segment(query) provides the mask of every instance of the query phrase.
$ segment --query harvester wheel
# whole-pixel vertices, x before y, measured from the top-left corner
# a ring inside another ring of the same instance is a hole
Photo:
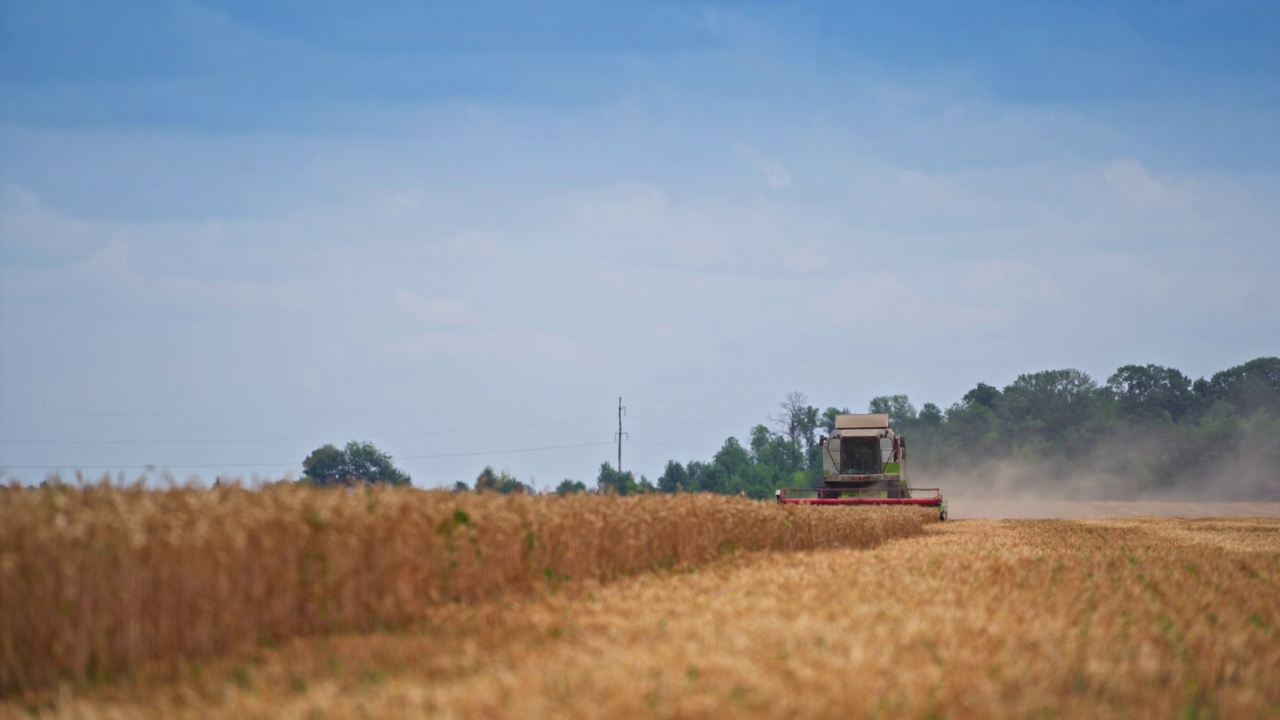
[[[940,512],[940,521],[946,521],[947,519],[947,513],[945,509],[941,511]]]

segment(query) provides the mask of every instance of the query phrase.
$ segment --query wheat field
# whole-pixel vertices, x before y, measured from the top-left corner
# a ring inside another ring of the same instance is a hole
[[[304,638],[207,663],[190,663],[177,678],[140,672],[129,680],[89,687],[70,684],[0,705],[0,715],[72,718],[127,717],[325,718],[416,717],[474,718],[743,717],[991,717],[1260,718],[1280,716],[1280,601],[1280,523],[1273,519],[966,521],[926,526],[924,534],[867,549],[777,553],[732,553],[695,568],[641,574],[607,583],[569,583],[549,592],[432,608],[413,629]]]
[[[305,635],[402,627],[433,607],[528,593],[572,581],[602,581],[653,569],[689,567],[733,551],[868,547],[889,538],[919,533],[933,513],[922,511],[836,513],[825,508],[787,507],[722,496],[510,496],[370,488],[352,492],[276,485],[252,491],[239,488],[150,490],[104,484],[94,487],[0,492],[0,694],[36,689],[60,679],[99,682],[150,663],[182,662]]]
[[[886,543],[887,533],[856,548],[769,552],[709,546],[699,562],[649,564],[643,573],[614,572],[465,601],[431,603],[411,622],[379,631],[300,635],[182,664],[140,665],[124,678],[94,682],[67,681],[0,701],[0,716],[67,718],[386,718],[835,717],[980,718],[995,717],[1280,718],[1280,518],[1149,518],[928,522]],[[664,498],[668,512],[720,498]],[[742,512],[770,519],[774,506],[746,503]],[[838,515],[838,507],[820,520],[837,526],[863,513]]]

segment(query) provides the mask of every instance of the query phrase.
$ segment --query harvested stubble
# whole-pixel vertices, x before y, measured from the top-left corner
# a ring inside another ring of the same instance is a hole
[[[651,569],[701,564],[729,550],[791,550],[870,547],[886,539],[919,533],[932,514],[911,509],[856,511],[793,507],[711,495],[526,497],[378,489],[347,492],[295,487],[148,490],[105,486],[0,492],[0,694],[35,688],[55,680],[101,678],[147,663],[214,655],[238,647],[309,634],[395,626],[415,619],[429,608],[450,601],[472,602],[574,579],[607,579]]]

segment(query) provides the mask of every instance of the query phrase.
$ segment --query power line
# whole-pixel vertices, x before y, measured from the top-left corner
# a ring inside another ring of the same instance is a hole
[[[618,397],[618,431],[613,441],[482,451],[398,456],[402,460],[417,460],[511,454],[602,446],[617,443],[619,472],[621,469],[621,446],[624,439],[629,440],[629,433],[624,432],[622,422],[626,409]],[[231,443],[316,441],[315,437],[255,438],[232,440],[205,439],[191,440],[0,440],[3,444],[129,445],[224,444]],[[361,436],[372,438],[432,435],[551,426],[598,421],[609,418],[594,417],[581,419],[468,428],[373,434]],[[192,469],[197,468],[298,467],[300,462],[214,463],[165,465],[158,463],[139,465],[79,465],[90,468],[126,470]],[[103,416],[206,416],[211,415],[306,414],[378,412],[396,412],[396,410],[370,410],[366,411],[273,411],[238,413],[90,413]],[[677,418],[627,415],[632,418],[649,421],[739,428],[740,424]],[[51,470],[76,469],[68,465],[5,465],[0,462],[0,470]],[[636,440],[636,444],[664,447],[701,449],[703,446]],[[560,401],[530,401],[513,405],[565,404],[590,401],[586,400],[564,400]],[[58,416],[75,415],[75,413],[23,413],[5,412],[0,415],[21,415],[28,414]],[[505,407],[505,405],[440,406],[441,407]]]
[[[200,439],[114,440],[69,440],[0,438],[0,444],[61,445],[152,445],[219,444],[278,442],[319,442],[325,439],[315,436],[299,437],[212,439],[204,438]],[[391,433],[345,433],[341,434],[365,438],[378,438],[424,436],[552,426],[601,421],[613,418],[605,416],[570,420],[452,429],[415,431]],[[632,416],[627,413],[628,418],[652,421],[740,428],[739,424],[711,421],[645,416]],[[620,408],[624,413],[627,408]]]
[[[710,401],[703,401],[683,399],[655,398],[633,398],[633,401],[650,402],[654,403],[667,404],[709,406],[747,409],[758,410],[759,406],[740,403],[730,403]]]
[[[174,465],[158,463],[152,463],[144,465],[83,464],[69,465],[0,465],[0,471],[15,470],[82,470],[86,468],[93,469],[116,470],[141,470],[152,471],[174,469],[216,468],[253,467],[279,467],[300,466],[301,462],[281,463],[215,463]]]
[[[219,468],[244,467],[279,467],[300,466],[302,462],[242,463],[225,463],[213,462],[202,464],[189,464],[173,465],[157,463],[142,465],[83,464],[76,467],[58,465],[0,465],[0,470],[23,469],[29,470],[74,469],[91,468],[129,470],[145,470],[152,471],[166,469]],[[426,459],[511,454],[561,449],[569,449],[612,445],[613,441],[499,450],[490,450],[460,453],[449,453],[407,456],[399,456],[399,460],[416,459]]]
[[[567,449],[613,445],[611,441],[541,447],[494,451],[485,451],[412,456],[402,456],[401,459],[421,459],[474,456],[494,454],[508,454],[559,449]]]
[[[84,440],[10,439],[0,438],[1,444],[44,444],[89,445],[156,444],[212,444],[235,443],[320,441],[322,439],[312,436],[308,437],[276,438],[220,439],[170,440]],[[470,428],[374,434],[348,433],[343,434],[367,438],[379,438],[447,434],[550,426],[607,420],[613,418],[607,416],[572,420],[556,421]]]
[[[654,421],[684,423],[687,424],[697,424],[739,428],[741,424],[696,420],[692,420],[646,416],[630,416],[629,414],[628,418]]]
[[[707,449],[707,446],[701,445],[662,442],[638,440],[633,440],[629,441],[633,444],[658,447],[664,447],[690,449]]]
[[[556,400],[450,405],[422,406],[406,408],[398,408],[330,410],[269,410],[247,411],[133,411],[77,412],[13,411],[0,411],[0,416],[10,416],[89,417],[163,417],[186,416],[238,416],[283,415],[362,414],[413,412],[428,410],[496,408],[501,407],[587,403],[613,399],[608,397],[598,397],[568,400]]]

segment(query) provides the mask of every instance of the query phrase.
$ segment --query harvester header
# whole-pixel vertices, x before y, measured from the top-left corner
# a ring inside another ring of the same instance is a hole
[[[911,488],[906,468],[907,440],[891,428],[888,414],[845,414],[836,416],[831,437],[823,436],[820,440],[823,458],[823,485],[815,488],[785,488],[776,491],[777,502],[786,504],[855,505],[908,505],[936,507],[942,520],[947,519],[947,504],[938,488]]]

